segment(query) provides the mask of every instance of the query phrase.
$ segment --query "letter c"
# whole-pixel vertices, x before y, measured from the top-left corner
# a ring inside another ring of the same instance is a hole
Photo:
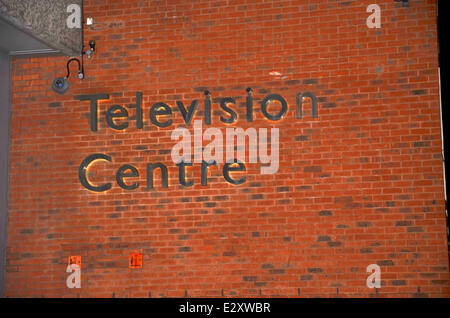
[[[82,185],[89,190],[96,192],[103,192],[110,189],[111,187],[111,183],[107,183],[103,185],[99,186],[95,186],[89,183],[86,173],[89,166],[95,161],[100,160],[104,160],[110,162],[111,162],[111,157],[103,154],[93,154],[84,159],[79,168],[78,175],[79,175],[79,179]]]

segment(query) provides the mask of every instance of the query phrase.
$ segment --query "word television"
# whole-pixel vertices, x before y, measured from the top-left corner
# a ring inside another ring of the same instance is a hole
[[[257,162],[257,150],[259,147],[259,158],[261,163],[271,165],[261,169],[261,173],[270,174],[275,173],[278,169],[278,128],[271,128],[271,157],[267,156],[267,128],[261,128],[258,135],[254,128],[249,128],[245,131],[241,128],[227,128],[226,147],[227,151],[226,160],[222,168],[223,178],[231,184],[240,185],[246,181],[245,151],[239,150],[245,147],[246,136],[249,140],[249,163]],[[194,131],[194,163],[200,163],[201,185],[206,187],[207,183],[208,168],[222,162],[222,138],[219,128],[209,128],[202,134],[201,120],[195,120]],[[136,104],[127,106],[135,109],[135,116],[131,117],[126,107],[116,104],[109,107],[104,114],[107,126],[114,130],[123,130],[130,127],[130,121],[134,120],[136,129],[143,129],[144,123],[144,114],[142,104],[143,96],[142,92],[136,92]],[[172,140],[182,137],[184,139],[172,149],[172,160],[178,168],[178,181],[181,186],[190,187],[194,185],[193,180],[187,180],[186,173],[186,167],[192,166],[190,135],[186,128],[178,127],[172,132]],[[96,153],[88,156],[81,162],[78,171],[79,180],[86,189],[96,192],[103,192],[112,188],[112,182],[101,184],[93,184],[88,178],[88,171],[97,161],[113,162],[112,156],[102,153]],[[282,119],[288,111],[288,104],[284,97],[278,94],[269,94],[260,101],[260,109],[265,118],[271,121],[276,122]],[[164,102],[157,102],[150,107],[148,117],[151,123],[159,128],[166,128],[172,126],[172,107]],[[126,179],[139,177],[139,170],[131,164],[123,164],[111,178],[115,180],[119,187],[125,190],[133,190],[140,187],[138,180],[133,182]],[[80,95],[75,98],[81,101],[90,101],[90,109],[89,122],[90,130],[95,133],[99,130],[99,101],[108,100],[110,94],[92,94],[90,95]],[[154,173],[156,169],[160,169],[161,186],[167,189],[169,176],[167,167],[163,162],[146,163],[146,189],[154,189]],[[235,123],[238,118],[236,110],[236,100],[231,97],[217,98],[221,112],[220,121],[228,125]],[[318,118],[318,107],[316,95],[310,92],[296,94],[296,119],[303,119],[303,104],[305,99],[309,99],[312,110],[312,118]],[[195,98],[187,109],[182,101],[176,101],[176,105],[182,116],[186,127],[190,127],[199,105],[199,101]],[[203,110],[203,121],[206,126],[211,126],[212,102],[210,92],[205,90]],[[245,105],[245,118],[248,123],[253,121],[254,101],[252,89],[248,88]],[[203,149],[201,137],[208,134],[208,139],[215,139]],[[268,111],[272,103],[276,103],[280,109],[275,113]],[[235,142],[237,137],[238,156],[234,156]],[[182,150],[182,154],[174,153]],[[257,141],[259,135],[259,144]]]

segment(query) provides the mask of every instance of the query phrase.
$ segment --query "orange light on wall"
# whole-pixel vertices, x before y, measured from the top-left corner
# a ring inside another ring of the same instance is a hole
[[[143,264],[143,260],[142,253],[130,253],[129,256],[129,268],[142,268]]]
[[[69,256],[68,261],[68,265],[70,265],[75,264],[79,266],[80,269],[81,267],[81,256]]]

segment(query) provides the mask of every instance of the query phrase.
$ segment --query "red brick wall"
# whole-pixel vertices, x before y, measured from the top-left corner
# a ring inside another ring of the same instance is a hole
[[[450,296],[449,270],[445,218],[440,126],[436,16],[435,0],[412,0],[409,8],[390,0],[376,1],[382,9],[382,29],[368,29],[366,7],[375,1],[238,0],[220,1],[200,0],[134,1],[85,0],[85,15],[94,17],[95,24],[85,31],[85,40],[96,39],[97,50],[93,58],[85,61],[86,79],[76,79],[76,66],[72,64],[71,89],[62,97],[50,90],[52,79],[65,74],[66,57],[13,59],[10,185],[6,296],[156,297],[163,296],[390,296]],[[259,164],[247,164],[246,182],[238,187],[225,182],[220,165],[210,168],[207,187],[200,184],[200,164],[194,164],[187,174],[196,183],[188,189],[178,185],[178,171],[169,154],[175,142],[169,138],[174,128],[185,125],[175,103],[178,99],[188,106],[194,98],[199,100],[199,109],[193,119],[202,119],[204,90],[210,90],[213,101],[212,126],[225,131],[227,125],[220,122],[219,97],[235,96],[238,120],[232,127],[280,128],[280,170],[274,175],[260,175]],[[112,104],[124,105],[133,117],[136,92],[143,92],[144,128],[137,129],[133,118],[125,131],[109,129],[103,115]],[[89,175],[93,182],[112,182],[112,189],[98,194],[83,188],[78,178],[78,168],[83,159],[96,152],[112,156],[112,164],[98,164]],[[259,102],[269,93],[278,93],[288,101],[289,113],[279,122],[268,121],[261,113]],[[166,190],[156,181],[154,190],[146,190],[146,163],[164,162],[169,170],[169,186]],[[115,181],[115,173],[122,164],[133,164],[139,171],[140,188],[130,191],[122,190]],[[110,100],[100,102],[99,131],[89,130],[89,101],[78,101],[76,95],[110,93]],[[296,93],[309,91],[319,98],[319,117],[314,119],[306,106],[303,119],[295,119]],[[68,289],[65,285],[67,261],[69,255],[82,255],[82,289]],[[172,127],[158,128],[149,121],[149,110],[155,102],[165,102],[173,108]],[[382,287],[376,291],[366,287],[366,266],[377,263],[381,268]],[[245,121],[245,88],[253,88],[254,122]],[[144,262],[143,269],[128,269],[128,254],[142,251]]]

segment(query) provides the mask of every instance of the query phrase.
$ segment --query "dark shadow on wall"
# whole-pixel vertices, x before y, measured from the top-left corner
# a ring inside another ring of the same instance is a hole
[[[441,86],[441,99],[442,119],[444,155],[445,163],[446,194],[447,198],[446,202],[447,224],[447,234],[449,250],[449,259],[450,257],[450,249],[449,216],[448,218],[450,183],[450,123],[447,119],[450,118],[450,63],[449,59],[450,55],[450,49],[447,41],[448,37],[447,35],[450,26],[450,22],[448,18],[448,1],[440,0],[438,2],[438,25],[439,47],[439,62]]]
[[[6,54],[0,51],[0,297],[4,297],[5,289],[6,256],[7,227],[8,215],[8,195],[9,173],[9,133],[10,111],[10,57]]]

